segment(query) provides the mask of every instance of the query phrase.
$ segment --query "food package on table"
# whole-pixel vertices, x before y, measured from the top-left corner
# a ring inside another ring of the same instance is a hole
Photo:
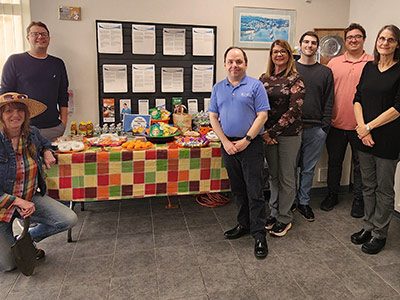
[[[200,130],[200,127],[206,127],[210,126],[209,116],[208,112],[201,111],[192,115],[193,120],[194,130]]]
[[[170,136],[175,134],[178,130],[178,128],[168,125],[170,124],[162,123],[157,123],[153,125],[152,125],[149,130],[149,136],[153,137]]]
[[[88,138],[87,141],[93,146],[114,147],[119,146],[127,140],[126,136],[119,136],[116,134],[102,134],[98,137]]]
[[[161,107],[157,107],[149,110],[151,117],[152,120],[169,120],[170,115],[171,113],[165,109]]]

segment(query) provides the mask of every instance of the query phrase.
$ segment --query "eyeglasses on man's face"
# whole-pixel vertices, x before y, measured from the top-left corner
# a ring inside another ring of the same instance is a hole
[[[379,44],[380,43],[384,43],[386,41],[390,44],[396,43],[397,41],[396,39],[389,37],[391,38],[386,38],[382,36],[381,35],[378,39]]]
[[[350,36],[346,36],[346,40],[349,41],[354,40],[352,39],[359,40],[363,38],[363,36],[361,35],[348,35]]]
[[[279,55],[277,54],[285,55],[289,53],[284,49],[280,49],[282,50],[273,50],[272,53],[274,55]]]
[[[46,32],[30,32],[29,35],[33,37],[38,37],[40,36],[45,38],[49,37],[49,34]]]
[[[5,94],[2,97],[3,99],[8,100],[25,99],[28,99],[28,96],[25,94]]]

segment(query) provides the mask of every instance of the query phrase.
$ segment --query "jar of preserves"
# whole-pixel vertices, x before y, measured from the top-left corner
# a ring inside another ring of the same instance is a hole
[[[88,121],[86,127],[86,136],[89,137],[93,137],[94,133],[94,126],[92,122],[93,121]]]
[[[86,136],[86,132],[87,128],[86,127],[86,123],[82,121],[82,122],[79,123],[79,126],[78,131],[79,135]]]
[[[77,125],[75,121],[72,121],[71,124],[70,131],[70,135],[77,135],[78,131],[77,133]]]

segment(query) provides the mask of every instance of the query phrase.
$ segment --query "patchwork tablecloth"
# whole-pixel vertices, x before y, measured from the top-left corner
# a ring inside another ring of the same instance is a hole
[[[172,195],[182,195],[226,191],[230,189],[227,173],[222,160],[220,145],[216,144],[206,148],[178,148],[172,149],[165,145],[158,145],[152,149],[140,151],[124,151],[96,152],[90,151],[65,154],[58,154],[58,163],[50,169],[46,171],[49,196],[55,199],[70,201],[94,201]]]

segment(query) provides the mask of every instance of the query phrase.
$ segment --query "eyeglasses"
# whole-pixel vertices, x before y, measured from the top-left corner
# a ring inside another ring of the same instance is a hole
[[[24,99],[28,99],[28,96],[25,94],[6,94],[1,97],[5,100],[11,101],[10,100]]]
[[[353,35],[355,36],[350,35],[348,36],[346,36],[346,40],[350,41],[354,39],[359,40],[364,37],[361,35]]]
[[[49,37],[49,34],[46,32],[30,32],[29,35],[33,36],[31,37],[36,37],[41,36],[45,38]]]
[[[393,38],[386,38],[382,36],[378,38],[378,42],[383,43],[386,41],[390,44],[392,44],[396,42],[397,42],[397,40]]]
[[[274,55],[279,55],[277,54],[285,55],[289,53],[285,50],[284,49],[280,50],[273,50],[272,53]]]

